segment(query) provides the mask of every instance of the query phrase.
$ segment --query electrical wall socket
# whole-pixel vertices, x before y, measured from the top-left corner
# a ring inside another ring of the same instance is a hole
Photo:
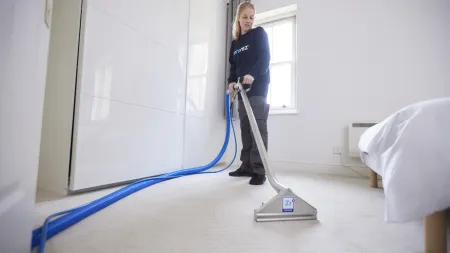
[[[340,147],[334,147],[333,150],[333,154],[342,154],[341,149]]]

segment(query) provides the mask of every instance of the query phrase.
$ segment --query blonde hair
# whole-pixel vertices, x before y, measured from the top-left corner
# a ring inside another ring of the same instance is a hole
[[[255,8],[253,4],[247,1],[245,1],[238,6],[234,22],[233,27],[233,38],[234,40],[238,40],[241,32],[241,28],[239,22],[239,18],[242,13],[246,8],[250,8],[254,10],[255,10]]]

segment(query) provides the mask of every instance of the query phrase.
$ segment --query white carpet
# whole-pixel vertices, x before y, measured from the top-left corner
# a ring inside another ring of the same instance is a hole
[[[217,174],[191,176],[173,180],[155,185],[134,194],[91,216],[50,239],[47,243],[46,252],[71,253],[87,252],[168,253],[236,253],[240,252],[253,253],[272,253],[276,252],[291,253],[338,253],[342,252],[357,253],[406,253],[423,252],[423,235],[421,222],[404,224],[385,224],[383,220],[384,197],[382,190],[370,188],[368,179],[357,176],[335,176],[288,172],[284,171],[277,176],[280,182],[292,188],[298,195],[317,208],[319,221],[296,221],[268,223],[257,223],[253,221],[253,210],[276,194],[268,183],[263,186],[252,186],[248,184],[248,178],[231,178],[224,172]],[[35,226],[39,226],[45,218],[49,214],[79,205],[102,196],[114,190],[113,189],[56,200],[40,202],[36,207]]]

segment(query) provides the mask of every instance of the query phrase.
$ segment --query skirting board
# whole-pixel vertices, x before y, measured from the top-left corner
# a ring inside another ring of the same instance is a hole
[[[320,164],[299,162],[283,161],[269,161],[270,164],[275,173],[278,171],[283,172],[297,172],[309,174],[315,174],[330,175],[347,177],[366,178],[368,179],[370,175],[370,169],[367,167],[359,167],[335,165]]]

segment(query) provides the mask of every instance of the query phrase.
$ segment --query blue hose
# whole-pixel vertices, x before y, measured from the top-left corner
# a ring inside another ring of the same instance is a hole
[[[39,246],[39,253],[43,253],[45,248],[46,240],[52,237],[67,228],[100,210],[118,201],[123,198],[147,187],[167,180],[194,174],[206,174],[222,172],[230,167],[233,163],[236,157],[237,151],[237,143],[235,131],[230,114],[230,94],[227,92],[225,99],[226,115],[227,120],[225,141],[224,142],[222,148],[216,158],[208,164],[204,166],[194,168],[184,169],[172,172],[155,177],[147,178],[139,180],[120,189],[101,198],[81,206],[53,214],[47,217],[42,227],[33,230],[32,237],[32,248]],[[230,127],[232,128],[235,147],[234,156],[231,162],[223,169],[216,171],[206,171],[218,163],[223,156],[227,148],[230,136]],[[52,221],[51,220],[58,216],[62,216]]]

